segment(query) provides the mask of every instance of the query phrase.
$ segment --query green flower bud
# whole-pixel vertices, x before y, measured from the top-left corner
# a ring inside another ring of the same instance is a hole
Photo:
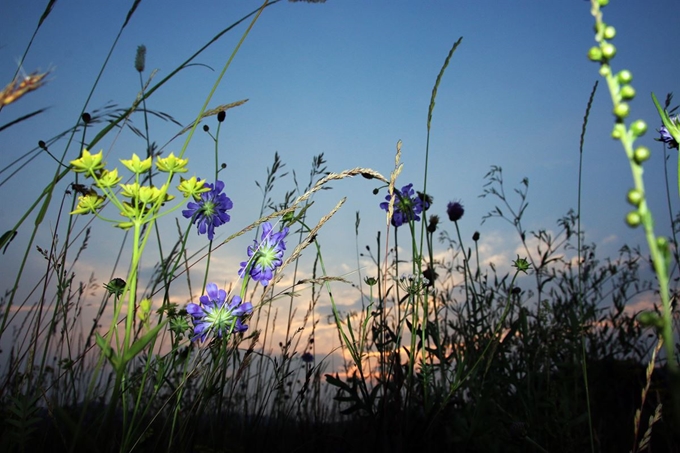
[[[613,139],[618,140],[622,138],[624,134],[625,130],[625,127],[621,124],[616,124],[613,129],[611,135]]]
[[[623,85],[620,89],[620,94],[622,99],[627,100],[633,99],[636,93],[634,88],[630,85]]]
[[[620,84],[629,84],[631,83],[633,78],[632,73],[628,70],[621,70],[617,75],[617,79]]]
[[[370,286],[375,286],[373,285],[377,284],[377,279],[373,277],[366,277],[364,280],[366,284]]]
[[[114,295],[119,298],[122,296],[126,285],[126,283],[123,279],[119,278],[114,278],[108,283],[103,287],[108,291],[110,295]]]
[[[613,111],[614,115],[619,119],[623,119],[623,118],[627,117],[630,111],[630,108],[628,104],[623,102],[616,105]]]
[[[600,48],[595,46],[589,50],[588,54],[588,58],[593,61],[601,61],[602,57],[602,52]]]
[[[285,226],[286,225],[292,225],[296,220],[295,216],[295,212],[287,212],[287,213],[283,215],[282,220]]]
[[[636,120],[630,125],[630,129],[633,134],[637,137],[644,135],[646,133],[647,127],[646,123],[642,120]]]
[[[601,46],[602,55],[607,59],[611,59],[615,56],[616,52],[616,48],[613,44],[609,43],[603,43]]]
[[[526,273],[530,269],[530,265],[526,258],[521,258],[517,255],[517,259],[513,261],[512,266],[517,268],[517,270]]]
[[[666,237],[661,236],[656,238],[657,247],[663,251],[664,251],[664,253],[668,251],[668,247],[669,245],[668,241]]]
[[[606,77],[610,75],[611,73],[611,69],[609,65],[603,64],[600,68],[599,73],[602,77]]]
[[[649,149],[647,147],[641,146],[634,150],[634,159],[637,164],[641,164],[645,161],[648,160],[651,154]]]
[[[614,27],[612,26],[606,26],[606,28],[604,30],[604,38],[607,39],[612,39],[615,37],[616,33],[616,31]]]
[[[598,0],[598,5],[601,7],[607,6],[609,2],[609,0]]]
[[[629,203],[635,206],[639,206],[643,199],[643,194],[640,190],[636,189],[632,189],[628,192],[627,197],[627,199]]]
[[[627,214],[626,218],[626,222],[629,226],[634,228],[640,225],[640,224],[642,220],[641,216],[638,211],[632,211]]]

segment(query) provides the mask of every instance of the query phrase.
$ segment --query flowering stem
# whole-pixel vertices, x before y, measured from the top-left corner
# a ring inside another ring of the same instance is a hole
[[[634,121],[629,129],[623,121],[628,113],[628,106],[622,95],[622,88],[628,84],[632,76],[629,71],[621,71],[618,75],[613,75],[609,61],[615,53],[615,47],[607,41],[605,34],[610,29],[603,21],[599,0],[591,0],[591,13],[595,19],[597,33],[595,39],[599,46],[592,48],[589,54],[590,58],[600,62],[600,74],[607,82],[617,120],[611,136],[620,141],[628,159],[634,183],[634,189],[640,196],[634,203],[637,209],[629,214],[628,223],[632,226],[643,225],[659,287],[659,292],[663,308],[660,329],[666,350],[668,366],[672,376],[677,379],[678,373],[678,365],[675,357],[669,289],[669,252],[667,239],[655,236],[653,217],[646,202],[642,162],[649,156],[649,149],[642,147],[634,149],[633,145],[636,138],[644,133],[646,126],[641,120]],[[680,407],[680,396],[678,396],[678,404]]]

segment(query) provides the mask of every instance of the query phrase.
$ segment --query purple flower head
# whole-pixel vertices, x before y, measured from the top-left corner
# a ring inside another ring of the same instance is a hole
[[[197,225],[198,234],[207,234],[209,240],[213,240],[214,236],[214,229],[229,221],[230,217],[227,211],[233,208],[233,202],[222,191],[224,188],[224,182],[217,180],[214,185],[210,184],[204,184],[211,190],[201,194],[201,199],[197,202],[188,202],[188,209],[181,212],[185,218],[191,218],[193,223]]]
[[[267,286],[272,279],[274,272],[282,263],[282,259],[285,249],[285,244],[284,240],[289,231],[288,227],[283,228],[280,232],[272,233],[272,225],[268,222],[262,223],[262,233],[260,242],[254,241],[253,246],[249,246],[247,251],[249,260],[240,263],[239,276],[244,278],[247,272],[253,280],[261,282],[263,286]]]
[[[460,201],[456,201],[454,202],[449,202],[447,206],[447,212],[448,216],[451,221],[456,222],[461,219],[464,214],[464,208]]]
[[[240,296],[233,296],[230,303],[227,303],[227,295],[225,291],[218,288],[216,284],[212,283],[208,283],[206,287],[206,295],[200,296],[200,305],[192,303],[188,304],[187,308],[187,312],[191,315],[194,326],[194,334],[192,341],[199,339],[204,342],[209,333],[219,337],[227,337],[234,332],[242,332],[247,330],[248,326],[242,323],[242,318],[251,313],[253,309],[251,302],[242,303]]]
[[[678,149],[678,142],[674,138],[669,132],[665,126],[661,126],[659,130],[660,138],[657,140],[665,143],[672,149]],[[675,119],[671,119],[672,122],[675,123],[679,120],[677,116]]]
[[[413,220],[413,221],[420,221],[420,214],[430,206],[429,202],[426,197],[418,197],[413,189],[413,183],[402,187],[401,191],[395,191],[394,209],[391,221],[392,226],[398,227]],[[380,208],[386,211],[389,210],[390,195],[386,195],[385,202],[380,203]]]
[[[301,358],[304,363],[312,363],[314,360],[314,356],[310,352],[306,352],[301,355]]]

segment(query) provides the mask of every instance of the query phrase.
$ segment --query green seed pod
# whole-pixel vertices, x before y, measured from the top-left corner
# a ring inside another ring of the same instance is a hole
[[[623,85],[620,89],[620,94],[622,98],[622,99],[627,100],[633,99],[636,93],[634,88],[630,85]]]
[[[622,138],[623,136],[623,132],[626,130],[622,128],[620,124],[616,124],[618,125],[615,125],[612,131],[611,135],[613,139],[618,140]]]
[[[612,59],[615,56],[616,52],[616,48],[613,44],[609,43],[603,43],[601,46],[602,56],[608,59]]]
[[[646,133],[647,127],[645,121],[641,120],[636,120],[630,125],[630,129],[633,134],[637,137],[644,135]]]
[[[632,211],[627,214],[626,218],[626,222],[629,226],[634,228],[640,225],[642,219],[638,211]]]
[[[606,28],[604,30],[604,38],[607,39],[612,39],[615,37],[616,33],[616,31],[614,27],[612,26],[606,26]]]
[[[621,84],[629,84],[631,83],[633,78],[632,73],[628,70],[621,70],[617,75],[618,82]]]
[[[598,5],[601,7],[607,6],[609,2],[609,0],[598,0]]]
[[[639,206],[643,199],[643,195],[641,191],[637,189],[632,189],[628,192],[627,196],[627,200],[631,205],[635,206]]]
[[[611,73],[611,69],[609,65],[605,64],[603,64],[600,68],[599,73],[602,77],[606,77],[610,75]]]
[[[600,48],[595,46],[589,50],[588,54],[588,58],[593,61],[601,61],[602,57],[602,52]]]
[[[651,154],[649,149],[647,147],[641,146],[634,150],[634,159],[637,164],[641,164],[645,161],[648,160]]]
[[[627,117],[630,112],[630,108],[628,104],[623,102],[618,104],[617,104],[613,110],[614,115],[619,119],[623,119],[623,118]]]

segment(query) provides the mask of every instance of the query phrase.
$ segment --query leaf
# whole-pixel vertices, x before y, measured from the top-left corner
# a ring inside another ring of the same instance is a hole
[[[160,323],[132,344],[128,350],[124,353],[123,358],[123,365],[131,360],[145,348],[149,343],[152,340],[156,337],[158,333],[168,322],[170,318],[166,318],[163,322]]]
[[[325,374],[325,377],[328,383],[339,388],[348,392],[348,393],[352,393],[352,388],[347,384],[338,378],[337,375],[335,376],[329,374]]]
[[[5,253],[9,245],[13,239],[14,239],[18,232],[15,230],[10,230],[6,232],[0,237],[0,247],[3,247],[3,254]]]
[[[106,359],[110,361],[110,362],[116,369],[119,363],[119,359],[111,347],[103,337],[99,333],[95,333],[95,341],[97,345],[101,349],[102,353]]]

